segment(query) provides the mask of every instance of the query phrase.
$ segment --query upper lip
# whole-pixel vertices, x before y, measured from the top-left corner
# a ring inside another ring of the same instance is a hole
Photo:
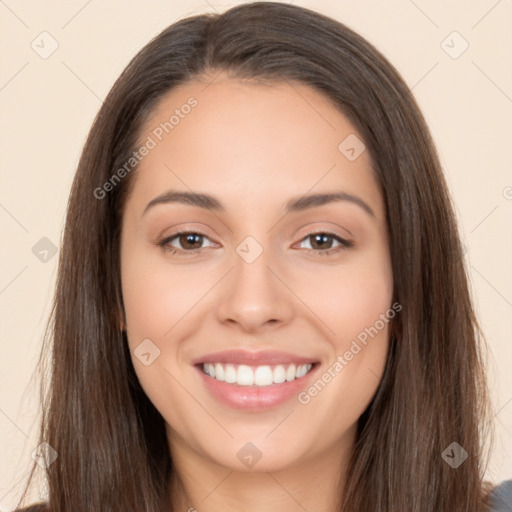
[[[268,350],[262,351],[250,351],[233,349],[209,354],[196,359],[191,363],[195,365],[203,363],[226,363],[252,365],[272,365],[288,363],[301,364],[313,363],[318,362],[312,358],[299,356],[295,354],[279,351]]]

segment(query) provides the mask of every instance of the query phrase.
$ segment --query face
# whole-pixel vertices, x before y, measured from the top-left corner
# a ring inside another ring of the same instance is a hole
[[[266,85],[243,82],[222,75],[212,82],[192,82],[171,91],[152,113],[140,137],[141,159],[123,215],[121,250],[121,273],[126,329],[134,367],[144,391],[165,420],[173,458],[185,454],[204,463],[240,471],[273,471],[339,453],[353,444],[357,420],[374,396],[384,369],[388,346],[390,320],[396,312],[391,303],[393,285],[384,204],[369,156],[355,127],[323,96],[305,85],[281,83]]]

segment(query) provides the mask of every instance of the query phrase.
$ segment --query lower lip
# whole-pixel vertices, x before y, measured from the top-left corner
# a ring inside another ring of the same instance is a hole
[[[318,364],[314,364],[311,370],[304,376],[289,382],[260,387],[258,386],[241,386],[220,381],[204,373],[200,367],[196,366],[197,371],[199,372],[207,388],[214,397],[224,404],[232,408],[249,411],[259,411],[273,408],[282,404],[295,397],[308,386],[309,382],[319,366]]]

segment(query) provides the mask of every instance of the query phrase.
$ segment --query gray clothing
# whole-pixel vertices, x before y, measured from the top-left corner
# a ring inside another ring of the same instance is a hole
[[[489,512],[512,512],[512,479],[501,482],[499,485],[495,486],[491,493],[490,506]]]

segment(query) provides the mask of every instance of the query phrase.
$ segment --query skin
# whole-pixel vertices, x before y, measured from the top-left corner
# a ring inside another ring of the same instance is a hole
[[[393,284],[384,204],[367,150],[351,162],[337,148],[342,140],[358,131],[325,97],[304,84],[258,84],[221,76],[188,83],[168,93],[152,113],[140,136],[142,142],[192,95],[199,103],[145,156],[136,172],[134,185],[123,213],[121,248],[121,273],[126,329],[134,366],[143,389],[166,421],[169,444],[176,472],[172,482],[176,510],[196,509],[202,512],[234,510],[291,512],[307,510],[334,511],[338,498],[337,485],[346,477],[346,465],[354,445],[357,420],[374,396],[382,376],[388,349],[389,323],[305,406],[295,398],[278,407],[259,412],[235,410],[218,402],[206,388],[191,361],[206,354],[232,348],[285,351],[317,360],[322,364],[318,376],[332,366],[338,355],[343,355],[360,332],[375,323],[391,306]],[[293,197],[340,190],[359,197],[373,209],[374,217],[354,202],[338,201],[299,212],[284,213],[284,204]],[[178,203],[158,204],[143,213],[148,202],[170,189],[211,194],[223,202],[224,213]],[[182,237],[167,243],[183,252],[174,255],[157,244],[180,229],[198,230],[207,236],[193,245]],[[247,236],[252,236],[264,251],[249,265],[235,250]],[[249,440],[257,446],[263,456],[251,469],[243,465],[236,454]],[[318,253],[341,245],[331,237],[321,247],[310,234],[326,232],[351,240],[354,246],[326,255]],[[160,349],[160,355],[146,367],[133,352],[147,338]],[[183,254],[195,247],[201,248],[197,254]]]

